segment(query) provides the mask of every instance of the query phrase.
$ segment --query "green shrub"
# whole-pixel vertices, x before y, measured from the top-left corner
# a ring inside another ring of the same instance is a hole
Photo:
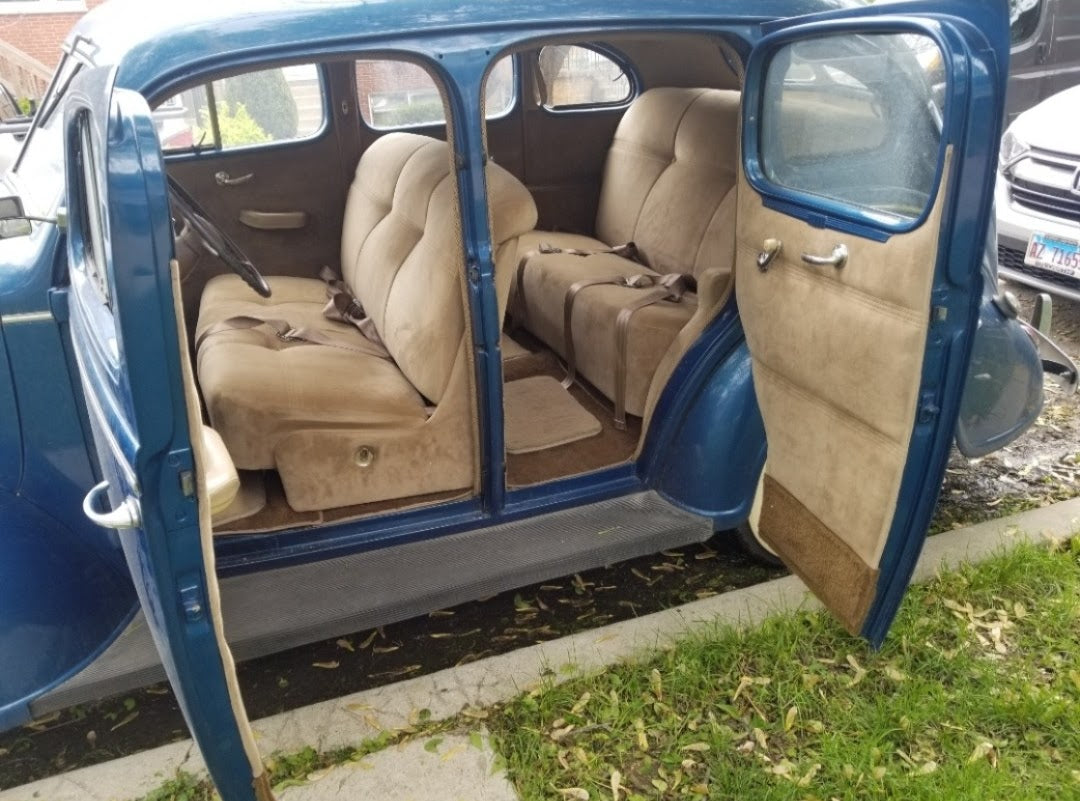
[[[238,104],[231,111],[226,101],[217,101],[217,118],[222,147],[233,147],[264,143],[273,141],[271,135],[265,131],[249,113],[244,103]],[[210,128],[209,111],[203,108],[200,112],[203,128]],[[202,131],[195,131],[195,141],[199,141]]]
[[[296,102],[281,68],[239,75],[219,82],[215,85],[219,98],[224,100],[235,116],[240,107],[246,106],[251,117],[268,136],[270,140],[287,140],[296,138],[299,120]]]

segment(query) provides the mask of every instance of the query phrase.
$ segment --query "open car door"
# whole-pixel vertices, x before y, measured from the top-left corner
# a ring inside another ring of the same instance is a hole
[[[878,643],[884,638],[908,585],[934,509],[955,427],[977,318],[982,281],[980,267],[990,208],[1003,101],[1008,35],[1006,3],[914,2],[790,20],[766,26],[747,64],[737,219],[736,295],[752,358],[754,383],[769,442],[759,534],[850,630]]]
[[[89,492],[83,507],[88,517],[104,527],[117,529],[149,628],[183,713],[221,795],[228,801],[270,798],[265,772],[251,733],[237,685],[234,664],[223,634],[205,487],[190,433],[201,421],[189,419],[185,399],[186,362],[182,361],[171,279],[173,241],[163,162],[149,107],[138,93],[112,88],[110,71],[101,68],[82,71],[70,87],[64,119],[69,225],[67,246],[71,286],[71,333],[104,482]]]

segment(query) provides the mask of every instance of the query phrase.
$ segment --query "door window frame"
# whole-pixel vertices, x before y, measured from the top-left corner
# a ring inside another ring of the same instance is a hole
[[[531,61],[530,68],[538,73],[540,69],[539,56],[544,47],[555,46],[578,47],[592,51],[611,61],[621,68],[630,85],[630,92],[624,100],[604,103],[586,103],[551,106],[541,99],[536,100],[535,105],[544,112],[554,115],[571,114],[594,111],[608,111],[628,108],[644,89],[643,81],[634,64],[624,53],[609,45],[591,41],[557,41],[553,42],[540,42],[530,54]]]
[[[951,50],[940,26],[932,20],[920,18],[874,19],[870,18],[811,23],[783,29],[766,37],[755,47],[747,64],[744,92],[744,116],[741,136],[743,168],[748,182],[761,195],[764,204],[810,224],[881,241],[887,241],[891,235],[909,232],[924,225],[935,204],[945,170],[945,156],[954,115],[963,100],[956,82],[946,73],[942,127],[931,191],[923,209],[917,217],[900,220],[889,220],[881,213],[843,201],[779,185],[768,178],[763,168],[761,154],[761,125],[765,77],[775,55],[783,47],[803,40],[843,35],[912,34],[925,36],[935,43],[946,63]]]
[[[326,63],[308,59],[299,61],[273,62],[246,64],[244,69],[237,71],[231,70],[224,74],[205,74],[198,80],[175,87],[151,104],[153,113],[164,106],[173,97],[185,91],[205,87],[209,106],[212,125],[217,128],[217,115],[212,84],[217,81],[248,74],[309,64],[316,69],[319,82],[322,113],[322,124],[316,131],[305,136],[246,145],[223,147],[218,134],[214,144],[200,147],[196,144],[187,147],[161,150],[166,163],[226,157],[236,154],[245,154],[278,150],[314,142],[328,135],[332,129],[333,111],[330,90],[331,83]]]

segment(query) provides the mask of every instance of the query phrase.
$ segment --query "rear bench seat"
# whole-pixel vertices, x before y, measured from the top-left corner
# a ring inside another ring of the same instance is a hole
[[[328,287],[317,278],[268,277],[273,297],[261,299],[236,276],[220,276],[209,282],[202,296],[197,331],[197,373],[211,423],[225,443],[238,469],[277,469],[291,508],[302,512],[470,488],[476,477],[475,403],[465,309],[463,253],[452,161],[447,143],[410,133],[392,133],[378,139],[361,157],[345,206],[341,253],[342,277],[365,310],[389,356],[369,354],[371,343],[354,326],[324,317]],[[500,310],[504,310],[517,258],[516,238],[536,226],[536,207],[524,185],[493,163],[487,167]],[[263,328],[237,328],[230,322],[239,318],[282,321],[334,345],[282,340]]]
[[[620,426],[620,394],[627,413],[643,417],[656,368],[698,308],[711,308],[728,290],[734,256],[735,194],[739,92],[710,89],[655,88],[645,92],[629,107],[617,130],[605,166],[596,225],[597,238],[536,230],[519,238],[520,263],[512,308],[519,323],[566,359],[569,351],[565,315],[568,292],[580,281],[648,275],[654,284],[653,289],[603,283],[579,287],[572,302],[570,328],[577,371],[616,404],[616,424]],[[627,322],[625,355],[618,354],[617,323],[621,311],[653,291],[663,275],[680,273],[693,278],[683,283],[692,289],[678,301],[666,300],[635,310]],[[571,254],[565,250],[602,251],[631,242],[636,245],[637,261],[613,253]],[[625,368],[623,392],[619,387],[618,373]]]

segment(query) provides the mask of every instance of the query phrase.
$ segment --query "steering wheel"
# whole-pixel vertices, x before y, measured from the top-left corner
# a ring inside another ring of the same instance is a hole
[[[269,298],[273,292],[264,278],[236,242],[210,220],[207,214],[173,177],[169,177],[168,182],[170,197],[174,215],[180,218],[196,235],[203,247],[213,255],[219,258],[257,293],[264,298]]]

